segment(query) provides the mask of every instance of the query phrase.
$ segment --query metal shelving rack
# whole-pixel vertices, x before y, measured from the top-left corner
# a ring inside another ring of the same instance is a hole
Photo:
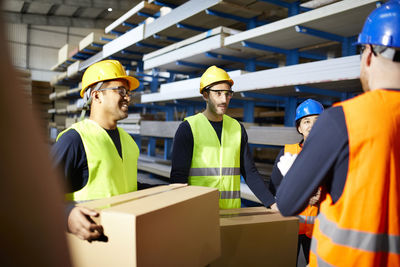
[[[198,92],[199,75],[209,66],[215,64],[227,70],[235,82],[234,91],[238,92],[231,101],[230,108],[243,110],[242,120],[246,123],[255,123],[255,108],[263,108],[277,114],[284,112],[284,128],[248,126],[249,138],[256,146],[278,147],[293,139],[294,113],[297,104],[310,96],[329,106],[334,102],[352,97],[362,91],[359,79],[359,57],[354,43],[366,17],[381,1],[369,0],[353,0],[329,1],[334,3],[313,9],[306,7],[311,1],[283,0],[167,0],[157,1],[147,0],[138,4],[105,29],[105,36],[94,36],[68,64],[61,64],[64,73],[55,78],[54,84],[65,84],[76,87],[84,70],[91,64],[104,59],[119,59],[130,73],[140,79],[141,86],[136,92],[136,102],[132,112],[162,114],[166,122],[176,124],[176,113],[190,115],[204,108],[204,102]],[[162,139],[164,143],[163,160],[168,160],[172,142],[171,135],[153,135],[141,128],[140,134],[134,136],[140,145],[142,137],[148,139],[147,155],[154,158],[156,154],[156,140]],[[152,126],[156,132],[163,133],[166,126],[161,123]],[[267,139],[270,133],[277,137],[270,142],[262,142],[263,136]]]

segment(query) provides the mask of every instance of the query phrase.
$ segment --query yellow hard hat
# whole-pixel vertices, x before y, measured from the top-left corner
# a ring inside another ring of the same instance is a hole
[[[200,82],[200,93],[202,93],[203,89],[210,85],[211,85],[218,82],[226,82],[230,84],[231,87],[234,83],[226,71],[222,69],[215,66],[211,66],[205,71],[201,77]]]
[[[96,63],[88,67],[83,75],[82,80],[82,88],[80,92],[80,96],[83,97],[86,89],[92,85],[98,82],[111,80],[118,79],[125,79],[129,84],[129,90],[131,91],[135,89],[139,86],[139,82],[136,78],[127,75],[125,70],[119,61],[115,60],[105,60]]]

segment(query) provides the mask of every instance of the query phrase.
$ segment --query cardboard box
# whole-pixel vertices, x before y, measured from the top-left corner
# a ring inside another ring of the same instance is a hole
[[[100,222],[104,228],[105,234],[108,238],[107,242],[94,241],[90,243],[82,240],[71,234],[66,234],[74,266],[119,266],[204,266],[216,259],[220,256],[220,240],[219,217],[218,190],[212,188],[193,186],[179,185],[161,186],[109,198],[87,202],[80,205],[100,210]]]
[[[298,231],[299,226],[297,217],[284,217],[278,212],[272,211],[263,207],[257,207],[255,208],[246,208],[226,210],[220,210],[220,216],[221,238],[221,257],[209,265],[213,267],[221,266],[244,266],[248,267],[255,266],[287,266],[291,267],[296,266]]]

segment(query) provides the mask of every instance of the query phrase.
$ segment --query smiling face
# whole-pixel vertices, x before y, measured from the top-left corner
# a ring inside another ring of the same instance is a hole
[[[99,123],[103,128],[108,129],[115,129],[118,121],[127,117],[128,115],[128,108],[130,101],[130,97],[128,93],[124,96],[123,92],[130,87],[127,81],[123,79],[117,79],[110,81],[104,82],[100,89],[91,93],[92,99],[92,103],[90,115],[90,119],[91,119]]]
[[[129,94],[125,96],[121,96],[118,90],[105,90],[100,92],[103,96],[103,100],[102,104],[103,109],[107,114],[111,118],[116,121],[126,118],[128,115],[128,108],[130,100]],[[129,91],[129,85],[127,81],[120,79],[104,83],[101,89],[107,88],[111,88],[124,87]]]
[[[226,83],[221,83],[214,85],[205,92],[202,94],[207,102],[207,106],[206,113],[210,116],[206,116],[211,120],[216,121],[222,120],[222,117],[226,112],[228,108],[231,97],[230,93],[231,89],[230,85]]]
[[[303,135],[304,139],[304,141],[306,140],[314,124],[319,116],[320,115],[309,115],[311,116],[304,117],[301,119],[297,129],[298,129],[299,133]]]

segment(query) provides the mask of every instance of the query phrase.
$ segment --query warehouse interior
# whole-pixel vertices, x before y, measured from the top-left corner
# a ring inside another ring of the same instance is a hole
[[[89,66],[101,60],[112,59],[120,61],[129,75],[138,78],[140,87],[134,91],[127,118],[117,124],[132,136],[140,150],[137,166],[139,179],[147,183],[168,185],[171,168],[171,151],[176,130],[184,118],[201,112],[206,106],[199,89],[200,76],[208,67],[215,65],[227,71],[234,82],[232,89],[234,93],[226,114],[236,119],[245,126],[255,164],[265,183],[269,182],[275,159],[284,145],[299,142],[302,138],[295,128],[295,110],[300,103],[310,98],[319,101],[327,109],[337,102],[352,98],[362,93],[360,79],[360,54],[355,42],[369,13],[385,1],[365,0],[191,0],[53,0],[2,0],[3,17],[6,27],[6,39],[12,63],[16,70],[34,114],[39,118],[40,128],[50,148],[55,142],[58,134],[80,120],[85,103],[80,96],[82,75]],[[243,208],[263,206],[242,179],[240,188]],[[298,259],[298,266],[305,266],[304,259]],[[236,266],[223,264],[209,266]]]

